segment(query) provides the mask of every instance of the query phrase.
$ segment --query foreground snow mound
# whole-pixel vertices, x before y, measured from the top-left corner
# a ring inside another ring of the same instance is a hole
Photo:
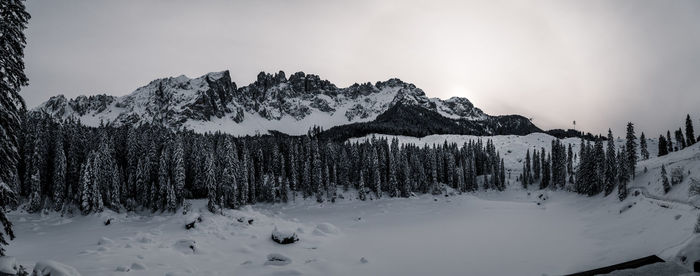
[[[267,256],[267,260],[264,265],[269,265],[282,266],[290,264],[292,262],[290,258],[284,255],[276,253],[272,253]]]
[[[80,273],[74,268],[64,264],[55,261],[49,260],[41,261],[37,262],[32,272],[32,276],[80,276]]]
[[[197,253],[196,241],[189,239],[184,239],[176,242],[173,247],[176,250],[185,254],[193,254]]]
[[[294,231],[286,230],[279,230],[276,226],[271,235],[272,240],[280,244],[289,244],[297,242],[299,239]]]
[[[319,236],[334,235],[339,233],[339,231],[337,227],[332,224],[328,223],[322,223],[317,225],[313,232],[313,234]]]
[[[4,256],[0,257],[0,273],[14,275],[18,273],[18,266],[15,257],[7,256]]]

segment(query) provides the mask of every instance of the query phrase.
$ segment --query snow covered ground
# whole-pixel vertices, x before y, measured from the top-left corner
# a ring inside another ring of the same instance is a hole
[[[445,275],[554,275],[594,268],[653,254],[672,257],[680,249],[676,247],[690,238],[699,211],[679,203],[663,209],[655,202],[638,196],[621,203],[612,197],[584,197],[564,192],[546,192],[547,200],[538,199],[539,192],[507,191],[434,197],[426,195],[407,199],[386,199],[367,201],[346,200],[333,204],[320,205],[310,200],[286,205],[266,204],[215,214],[207,213],[204,200],[193,201],[193,211],[187,214],[145,216],[107,213],[97,215],[62,218],[55,214],[26,214],[18,211],[11,214],[18,237],[7,250],[20,264],[30,268],[37,260],[52,259],[75,267],[84,275],[123,275],[126,269],[130,275],[426,275],[434,273]],[[269,237],[275,228],[286,231],[295,231],[301,241],[283,246],[273,242]],[[186,230],[184,225],[201,217],[192,230]],[[289,258],[289,263],[277,261],[279,256]],[[114,218],[109,226],[103,224],[108,218]],[[634,206],[620,213],[628,205]]]

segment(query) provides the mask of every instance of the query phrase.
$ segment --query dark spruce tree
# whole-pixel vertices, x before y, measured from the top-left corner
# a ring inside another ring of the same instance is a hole
[[[686,134],[687,138],[686,139],[687,145],[690,146],[696,143],[696,138],[694,133],[693,124],[693,123],[689,114],[688,114],[686,118],[685,126]]]
[[[28,79],[24,72],[25,67],[23,59],[26,40],[24,33],[30,16],[26,11],[23,0],[5,0],[0,2],[0,107],[0,223],[3,227],[5,233],[0,233],[0,256],[5,254],[4,246],[8,244],[6,236],[14,240],[14,234],[12,230],[12,225],[5,214],[5,207],[14,201],[17,190],[13,191],[11,187],[17,187],[17,172],[20,155],[18,151],[20,147],[18,138],[20,134],[21,120],[26,108],[23,98],[19,95],[21,87],[28,85]]]
[[[664,156],[668,154],[668,147],[666,139],[663,135],[661,135],[659,136],[658,145],[658,156]]]
[[[661,170],[661,174],[662,182],[664,193],[668,193],[670,191],[671,187],[667,173],[665,166],[665,165],[662,164]]]
[[[640,147],[640,153],[642,160],[646,160],[649,159],[650,155],[647,144],[646,138],[644,133],[642,132],[639,139],[640,139],[639,145]]]
[[[622,147],[618,153],[618,197],[620,201],[622,201],[627,198],[628,193],[627,188],[627,184],[629,181],[629,177],[630,175],[628,171],[630,167],[628,161],[626,160],[629,156],[626,151],[626,147]]]
[[[625,150],[626,150],[627,157],[626,159],[628,167],[627,171],[633,180],[635,176],[635,172],[637,161],[637,145],[635,133],[634,126],[630,121],[627,125],[626,144]]]
[[[606,196],[612,193],[617,182],[617,169],[618,163],[616,154],[615,150],[614,139],[611,130],[609,129],[607,140],[605,170],[605,177],[604,192],[605,196]]]
[[[685,138],[683,134],[681,129],[680,128],[674,132],[676,141],[676,150],[681,150],[685,148],[686,147],[686,143]]]

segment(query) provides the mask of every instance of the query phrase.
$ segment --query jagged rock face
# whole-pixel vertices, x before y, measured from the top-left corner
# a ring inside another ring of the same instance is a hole
[[[105,95],[83,96],[68,100],[62,95],[53,97],[33,111],[46,112],[57,118],[77,117],[86,125],[97,125],[101,122],[116,125],[149,123],[154,122],[175,128],[186,128],[201,132],[218,130],[238,135],[265,133],[271,129],[294,135],[306,133],[309,128],[316,125],[326,128],[353,123],[371,121],[397,104],[420,107],[434,112],[451,120],[478,121],[493,132],[503,131],[504,127],[521,125],[520,119],[501,119],[487,115],[466,99],[454,97],[447,100],[428,98],[420,88],[395,78],[383,82],[355,84],[345,88],[340,88],[316,75],[297,72],[287,78],[283,71],[273,74],[261,72],[253,83],[239,88],[232,80],[228,71],[210,73],[193,80],[184,76],[157,79],[126,96],[118,97]]]

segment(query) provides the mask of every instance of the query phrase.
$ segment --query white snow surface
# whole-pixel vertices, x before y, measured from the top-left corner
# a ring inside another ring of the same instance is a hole
[[[31,267],[36,259],[51,258],[74,267],[84,275],[123,275],[117,270],[131,267],[130,275],[272,275],[473,275],[554,275],[591,269],[653,254],[673,259],[678,245],[689,239],[698,214],[696,209],[680,204],[662,209],[656,202],[640,197],[632,197],[621,203],[614,197],[585,197],[561,191],[546,191],[549,198],[543,205],[536,205],[538,191],[509,190],[505,192],[485,192],[444,197],[424,195],[407,199],[385,199],[369,201],[343,200],[333,204],[317,204],[313,199],[287,204],[262,204],[237,210],[226,210],[223,214],[212,214],[206,211],[206,200],[193,200],[194,213],[149,215],[105,213],[94,215],[64,218],[52,213],[46,215],[32,214],[16,211],[10,214],[18,236],[7,249],[24,267]],[[295,244],[281,245],[270,240],[270,233],[276,227],[295,229],[301,240]],[[291,261],[270,264],[270,254],[286,255]],[[203,220],[193,230],[185,230],[184,225],[202,215]],[[107,227],[102,223],[109,217],[118,218]],[[619,210],[630,203],[634,206],[621,214]],[[188,252],[190,245],[196,246],[194,252]],[[246,221],[250,218],[255,219],[251,225]]]
[[[56,261],[50,260],[46,260],[44,261],[40,261],[36,263],[32,272],[32,276],[80,276],[81,274],[74,268],[65,264]]]

